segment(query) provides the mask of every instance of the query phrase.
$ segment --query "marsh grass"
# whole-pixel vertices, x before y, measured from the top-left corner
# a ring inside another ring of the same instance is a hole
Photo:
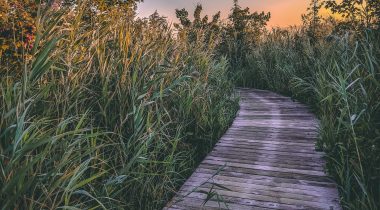
[[[199,193],[205,195],[205,199],[199,207],[203,207],[210,201],[216,201],[218,205],[219,208],[224,208],[229,209],[228,203],[224,199],[223,195],[219,194],[217,190],[220,189],[228,191],[232,191],[229,188],[221,184],[216,183],[214,179],[215,177],[216,176],[220,174],[220,172],[224,170],[227,165],[225,162],[225,164],[217,169],[208,179],[201,183],[185,194],[183,195],[176,193],[179,198],[175,203],[179,203],[181,202],[194,192]],[[201,187],[206,187],[207,190],[200,189],[198,188],[203,188]]]
[[[202,41],[190,44],[174,36],[169,26],[165,25],[155,17],[145,20],[136,20],[129,14],[116,8],[105,14],[88,16],[85,5],[79,5],[76,11],[47,13],[38,17],[36,40],[31,55],[31,60],[24,60],[23,69],[1,69],[0,90],[0,184],[1,188],[0,201],[2,209],[160,209],[210,148],[231,122],[237,108],[237,101],[234,96],[232,84],[226,75],[227,60],[213,58],[213,45],[204,46]]]
[[[182,28],[176,34],[165,20],[156,13],[147,19],[135,19],[133,11],[120,7],[112,7],[95,15],[84,1],[74,9],[50,11],[39,9],[37,17],[35,42],[32,49],[22,52],[21,65],[11,65],[0,59],[0,89],[0,201],[2,209],[161,209],[199,162],[209,151],[231,122],[238,108],[234,85],[267,89],[289,95],[311,105],[320,119],[320,138],[316,147],[327,152],[328,158],[327,169],[339,185],[343,206],[347,209],[379,209],[380,203],[380,71],[379,31],[349,32],[333,36],[331,25],[322,26],[321,34],[310,35],[307,27],[275,30],[262,34],[268,16],[248,13],[235,6],[235,15],[242,14],[235,24],[220,23],[217,15],[210,25],[204,18],[204,25]],[[224,187],[208,181],[212,188],[204,192],[207,200],[224,201],[213,189]],[[250,24],[239,29],[240,21],[246,22],[247,17],[261,24],[248,37],[245,30]]]
[[[326,36],[313,43],[302,29],[292,29],[290,30],[275,30],[266,35],[264,39],[249,57],[250,66],[242,70],[241,75],[245,75],[238,80],[241,85],[269,89],[289,95],[311,105],[320,119],[320,137],[317,147],[326,151],[328,155],[328,161],[327,168],[330,174],[336,178],[342,197],[342,205],[348,209],[378,209],[380,205],[380,155],[380,74],[379,70],[380,44],[379,31],[366,31],[362,33],[347,33],[341,36]]]

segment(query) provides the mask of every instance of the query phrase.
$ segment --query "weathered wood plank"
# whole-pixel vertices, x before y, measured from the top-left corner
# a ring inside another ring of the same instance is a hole
[[[204,200],[204,196],[197,194],[195,194],[190,196],[184,200],[177,203],[174,202],[173,206],[183,209],[191,209],[198,210],[203,209],[207,210],[222,209],[230,209],[253,210],[251,209],[259,210],[278,209],[280,208],[269,208],[269,207],[274,206],[274,207],[277,205],[276,204],[257,201],[252,201],[247,199],[233,198],[224,197],[224,202],[222,201],[218,201],[212,200],[208,202],[203,206],[202,204]],[[288,207],[287,209],[293,209]]]
[[[229,161],[233,162],[235,161],[241,163],[248,163],[252,162],[253,163],[257,162],[270,163],[275,163],[294,166],[295,166],[315,167],[325,169],[320,165],[324,163],[324,161],[317,162],[315,161],[308,161],[297,159],[283,159],[279,160],[278,157],[271,158],[267,158],[263,159],[260,155],[253,156],[253,155],[246,157],[248,156],[243,156],[240,154],[234,154],[236,155],[230,154],[225,154],[219,155],[214,153],[210,153],[206,158],[224,158]]]
[[[283,183],[296,184],[309,186],[314,187],[332,188],[336,188],[336,184],[331,181],[325,181],[305,179],[298,178],[290,176],[291,177],[279,177],[273,174],[248,174],[243,172],[233,171],[224,171],[226,170],[219,172],[220,177],[221,176],[232,177],[233,179],[238,178],[246,179],[250,180],[255,178],[259,180],[264,180],[269,181],[276,183]],[[200,168],[197,168],[196,172],[203,173],[208,175],[212,175],[215,173],[215,169],[204,168],[198,167]],[[251,180],[254,181],[256,180]]]
[[[218,182],[222,182],[225,184],[222,186],[251,186],[257,189],[267,190],[274,191],[287,192],[296,194],[300,194],[318,196],[326,196],[326,194],[332,197],[337,198],[336,188],[330,187],[322,187],[312,186],[300,183],[295,182],[295,184],[289,180],[280,182],[280,181],[276,182],[273,178],[269,177],[259,176],[252,176],[252,179],[248,179],[228,176],[217,175],[213,177],[211,174],[204,173],[195,173],[192,177],[188,179],[187,184],[202,181],[209,180],[212,176],[212,181]]]
[[[294,168],[276,167],[272,166],[264,165],[246,164],[242,163],[228,162],[218,161],[206,159],[201,163],[203,164],[218,165],[223,166],[223,165],[240,168],[247,169],[259,170],[264,171],[273,171],[287,173],[293,173],[310,175],[315,176],[325,176],[325,173],[321,171],[311,170],[296,169]]]
[[[240,109],[234,122],[207,157],[201,163],[193,174],[185,183],[165,209],[171,209],[175,210],[184,209],[268,209],[340,209],[338,191],[336,185],[324,172],[324,153],[315,151],[315,145],[318,133],[318,121],[306,106],[285,96],[281,96],[270,91],[247,89],[238,89],[241,96]],[[204,204],[207,194],[211,190],[219,195],[223,202],[218,201],[215,196]]]
[[[324,209],[328,209],[330,208],[329,204],[325,205],[324,207],[321,203],[325,204],[331,201],[331,198],[327,197],[328,196],[322,197],[311,196],[305,195],[296,195],[292,194],[273,191],[267,191],[251,189],[244,188],[240,186],[238,187],[234,187],[230,186],[229,189],[231,190],[218,189],[218,187],[214,188],[216,192],[223,196],[234,197],[249,199],[268,202],[291,205],[312,207],[316,208],[321,207]],[[181,189],[180,193],[185,193],[192,190],[196,189],[200,191],[206,191],[211,188],[212,184],[208,184],[194,189],[194,186],[190,186],[186,185]]]
[[[313,152],[316,150],[315,149],[314,145],[301,146],[295,145],[291,145],[291,146],[286,143],[282,142],[261,142],[263,141],[256,143],[248,143],[232,141],[227,141],[222,139],[216,144],[218,145],[230,147],[241,148],[254,149],[260,147],[264,147],[268,149],[270,148],[274,150],[283,151],[293,152],[298,152],[302,153],[307,152]],[[317,152],[320,153],[322,152]]]
[[[286,146],[286,143],[284,146],[280,145],[272,144],[252,144],[248,145],[236,144],[233,142],[228,142],[220,141],[216,146],[232,148],[239,149],[244,149],[253,150],[259,148],[262,150],[276,151],[280,152],[301,153],[311,154],[309,153],[314,152],[320,156],[324,156],[322,152],[315,152],[315,149],[310,147],[311,148],[305,147],[300,147],[294,146],[290,147]]]
[[[266,170],[258,169],[244,168],[232,166],[227,166],[222,170],[225,172],[236,173],[240,173],[250,175],[259,175],[276,177],[281,178],[295,179],[302,180],[306,180],[323,183],[327,183],[330,182],[331,184],[331,179],[327,177],[316,175],[311,175],[299,173],[291,172],[287,172],[276,170]],[[216,171],[221,168],[221,164],[216,164],[202,163],[198,168],[211,169]]]
[[[310,147],[314,149],[315,149],[315,144],[316,138],[314,137],[304,137],[301,142],[301,140],[295,142],[290,138],[280,138],[282,137],[270,138],[262,137],[262,138],[254,136],[249,136],[243,137],[245,136],[234,137],[230,135],[224,135],[224,136],[220,138],[219,142],[232,142],[235,144],[248,144],[250,145],[255,143],[276,145],[280,144],[280,145],[292,147],[293,146]]]
[[[241,157],[241,159],[250,160],[248,159],[255,160],[267,160],[271,161],[275,160],[280,161],[296,163],[302,162],[302,161],[308,165],[312,165],[314,163],[324,163],[326,162],[322,159],[308,158],[303,158],[288,156],[269,155],[265,155],[258,153],[249,153],[251,154],[243,153],[232,152],[226,151],[228,152],[222,152],[214,151],[209,155],[217,157],[223,156],[221,157],[228,157],[237,158]]]
[[[215,192],[219,194],[223,199],[225,202],[229,204],[231,202],[230,199],[240,199],[249,200],[259,202],[264,202],[261,204],[272,205],[277,205],[288,206],[284,208],[287,209],[287,207],[295,209],[298,206],[302,207],[302,209],[330,209],[331,206],[329,204],[325,203],[314,202],[298,200],[290,199],[289,198],[277,197],[278,198],[262,195],[256,195],[237,192],[234,192],[222,190],[215,190]],[[206,198],[206,194],[194,192],[187,196],[196,198],[205,199]],[[185,192],[181,191],[179,192],[181,195]],[[268,208],[270,206],[258,206],[261,207],[266,207]],[[204,188],[203,188],[202,190],[208,190]],[[236,204],[236,200],[234,201]],[[243,203],[239,203],[237,204],[241,204]]]
[[[297,157],[303,158],[308,157],[317,159],[322,157],[320,154],[316,153],[302,153],[275,151],[267,149],[259,148],[255,150],[255,153],[258,153],[266,155],[277,155]],[[215,151],[238,152],[236,153],[251,153],[252,149],[234,148],[222,146],[219,146],[215,148]]]
[[[278,177],[274,177],[262,175],[249,175],[240,173],[228,172],[222,172],[218,175],[214,176],[214,179],[219,179],[239,182],[240,181],[245,181],[245,183],[249,183],[261,185],[283,187],[288,187],[293,188],[310,191],[316,191],[321,193],[332,192],[336,193],[336,186],[334,183],[314,182],[316,181],[294,179],[288,178]],[[206,169],[198,168],[196,173],[194,173],[192,177],[188,178],[191,180],[193,176],[196,177],[207,177],[209,178],[214,175],[212,170]]]
[[[227,163],[225,164],[229,165],[229,163],[239,163],[251,165],[271,166],[281,168],[296,169],[307,170],[311,170],[323,172],[324,168],[320,166],[307,165],[303,165],[302,162],[291,163],[287,162],[271,160],[260,160],[262,159],[254,160],[248,160],[235,158],[227,157],[215,157],[210,155],[205,158],[205,161],[218,161],[222,163],[222,164]]]
[[[305,142],[292,142],[292,140],[290,140],[286,141],[285,139],[278,138],[276,139],[268,139],[249,137],[236,137],[236,138],[225,136],[220,139],[220,142],[231,142],[235,144],[246,144],[250,145],[256,143],[262,143],[275,145],[277,144],[289,146],[293,146],[310,147],[314,149],[315,149],[315,144],[313,139],[309,139],[309,140],[305,138]]]
[[[241,137],[245,137],[249,135],[248,137],[255,137],[253,136],[260,137],[281,137],[290,139],[290,137],[293,141],[297,141],[299,137],[300,139],[298,140],[303,140],[302,138],[312,137],[316,138],[317,132],[318,131],[312,132],[309,129],[308,132],[304,132],[297,130],[290,130],[292,129],[286,130],[277,130],[273,128],[269,127],[265,128],[263,127],[258,129],[257,127],[244,127],[246,128],[231,129],[227,131],[225,135],[227,135],[227,136],[231,134],[236,137],[236,135],[243,136]]]

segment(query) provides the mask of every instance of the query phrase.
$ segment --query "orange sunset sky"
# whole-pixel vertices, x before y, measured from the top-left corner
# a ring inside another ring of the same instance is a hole
[[[175,13],[175,9],[186,8],[189,12],[191,17],[197,3],[201,3],[203,6],[203,15],[210,15],[214,14],[218,11],[222,11],[222,18],[226,18],[228,15],[233,4],[233,0],[144,0],[144,3],[140,3],[138,6],[138,17],[146,17],[153,13],[156,9],[161,15],[168,17],[169,22],[176,22]],[[297,25],[301,23],[301,15],[305,13],[310,1],[308,0],[240,0],[239,3],[242,7],[249,7],[251,11],[263,11],[271,13],[271,18],[268,24],[269,27],[284,27],[292,25]],[[322,12],[326,14],[326,11]]]

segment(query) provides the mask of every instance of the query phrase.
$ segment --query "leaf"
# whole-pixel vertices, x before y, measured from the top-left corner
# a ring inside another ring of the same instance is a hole
[[[99,205],[101,205],[103,209],[107,209],[98,199],[93,196],[88,192],[84,190],[80,190],[76,191],[72,194],[81,194],[91,198],[96,201]]]
[[[99,173],[84,180],[83,180],[77,184],[73,186],[73,190],[77,189],[87,184],[96,179],[100,177],[107,172],[105,171],[100,173]]]
[[[49,54],[55,47],[58,40],[57,38],[53,38],[53,39],[49,41],[44,49],[38,54],[37,53],[37,57],[35,60],[32,65],[32,68],[30,73],[29,80],[33,82],[39,79],[42,75],[46,73],[48,69],[50,69],[52,62],[50,61]]]
[[[232,190],[220,184],[215,183],[211,183],[211,184],[216,186],[222,189],[229,191],[230,191]]]
[[[355,122],[355,120],[357,116],[356,114],[353,114],[350,119],[351,121],[351,125],[354,120]]]

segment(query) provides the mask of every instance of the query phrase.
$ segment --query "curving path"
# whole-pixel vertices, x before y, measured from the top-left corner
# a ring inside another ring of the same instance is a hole
[[[249,89],[239,89],[241,97],[240,110],[233,124],[216,145],[212,152],[207,156],[165,209],[234,209],[238,210],[253,209],[340,209],[338,192],[335,183],[324,173],[324,164],[323,153],[315,151],[315,144],[317,136],[317,120],[307,107],[286,97],[268,91]],[[207,197],[211,198],[205,203]]]

